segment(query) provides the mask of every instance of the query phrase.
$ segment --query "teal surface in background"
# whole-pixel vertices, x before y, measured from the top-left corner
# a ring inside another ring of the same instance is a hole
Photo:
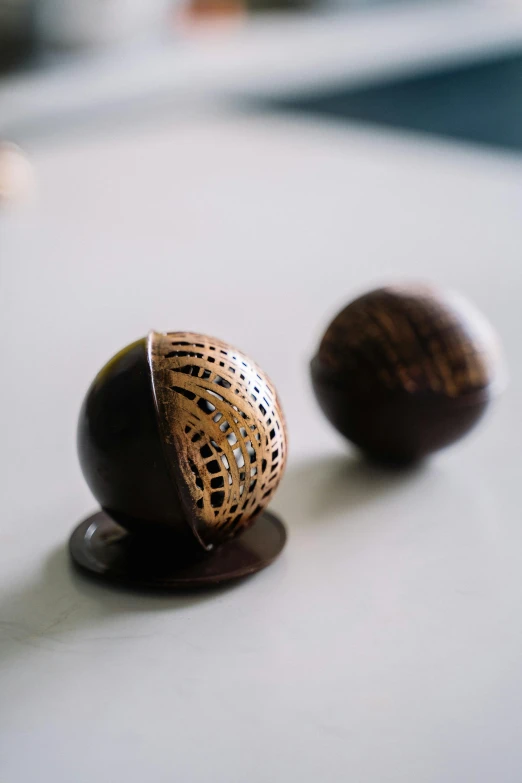
[[[419,74],[362,88],[340,88],[276,100],[275,105],[280,109],[313,114],[340,120],[353,120],[442,136],[513,151],[522,151],[522,54],[516,53],[465,66],[455,67],[425,74]]]

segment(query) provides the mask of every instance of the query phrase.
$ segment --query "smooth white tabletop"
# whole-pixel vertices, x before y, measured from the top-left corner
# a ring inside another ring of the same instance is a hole
[[[0,386],[2,505],[0,528],[0,778],[3,783],[116,783],[246,783],[464,783],[519,783],[522,758],[519,734],[522,720],[522,526],[520,516],[520,452],[522,176],[522,159],[406,135],[309,121],[214,112],[44,140],[30,147],[39,189],[33,204],[1,214],[0,336],[5,379]],[[288,523],[290,538],[282,558],[267,570],[237,586],[198,596],[144,596],[94,585],[71,571],[65,547],[71,528],[95,506],[78,468],[74,438],[78,408],[93,375],[113,353],[151,328],[199,330],[226,339],[254,357],[276,382],[288,418],[290,463],[272,506]],[[385,280],[428,280],[467,294],[493,322],[504,343],[511,376],[510,388],[471,437],[413,471],[393,475],[361,463],[324,420],[311,394],[307,363],[329,318],[352,296]]]

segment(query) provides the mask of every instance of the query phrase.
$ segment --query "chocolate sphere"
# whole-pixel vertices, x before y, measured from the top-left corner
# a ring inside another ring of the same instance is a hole
[[[334,319],[326,331],[311,365],[313,387],[320,406],[331,423],[356,446],[374,458],[394,462],[406,462],[418,459],[461,438],[477,423],[501,384],[501,369],[496,339],[488,323],[468,302],[453,294],[443,294],[430,288],[410,287],[388,287],[372,291],[350,303]]]
[[[149,336],[128,346],[110,360],[96,377],[87,394],[79,417],[78,448],[81,467],[88,485],[104,510],[119,524],[131,531],[174,534],[179,542],[195,542],[208,550],[248,528],[267,504],[282,476],[286,458],[286,439],[284,419],[274,387],[260,368],[238,351],[225,343],[199,334],[151,332]]]

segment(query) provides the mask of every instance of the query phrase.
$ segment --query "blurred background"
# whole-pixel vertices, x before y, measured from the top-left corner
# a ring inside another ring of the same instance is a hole
[[[521,0],[263,0],[95,0],[0,0],[0,127],[3,141],[16,142],[88,123],[93,126],[111,120],[128,121],[189,103],[201,107],[233,101],[238,106],[264,100],[266,109],[299,112],[341,122],[357,121],[436,134],[513,150],[520,149],[522,130],[520,103],[522,11]]]
[[[423,782],[520,781],[520,744],[513,733],[520,722],[520,550],[520,315],[522,216],[522,0],[0,0],[0,345],[5,381],[0,386],[0,431],[2,435],[0,585],[4,666],[3,781],[173,780],[197,781],[338,780]],[[291,528],[291,544],[279,564],[240,590],[173,614],[153,601],[84,587],[69,574],[64,546],[73,525],[95,506],[77,465],[75,434],[79,407],[91,380],[112,354],[150,330],[191,330],[218,337],[247,352],[274,379],[289,425],[290,464],[273,504]],[[512,385],[484,426],[417,476],[396,481],[347,464],[347,448],[324,420],[310,391],[307,366],[326,324],[352,298],[384,281],[426,281],[458,291],[476,303],[498,331],[507,355]]]

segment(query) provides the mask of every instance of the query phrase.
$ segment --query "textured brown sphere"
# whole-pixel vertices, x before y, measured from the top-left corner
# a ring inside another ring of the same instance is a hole
[[[454,294],[443,294],[430,288],[412,287],[389,287],[372,291],[352,302],[336,316],[326,331],[311,365],[313,386],[320,405],[329,420],[343,435],[372,457],[393,462],[406,462],[418,459],[459,439],[477,423],[503,381],[496,338],[486,320],[466,301]]]
[[[227,344],[198,333],[154,333],[130,345],[112,358],[96,377],[87,394],[80,413],[78,431],[78,453],[85,479],[104,510],[121,525],[131,530],[174,533],[180,542],[197,542],[205,548],[224,542],[247,528],[267,505],[283,474],[286,457],[285,423],[274,387],[263,372],[248,358]]]

